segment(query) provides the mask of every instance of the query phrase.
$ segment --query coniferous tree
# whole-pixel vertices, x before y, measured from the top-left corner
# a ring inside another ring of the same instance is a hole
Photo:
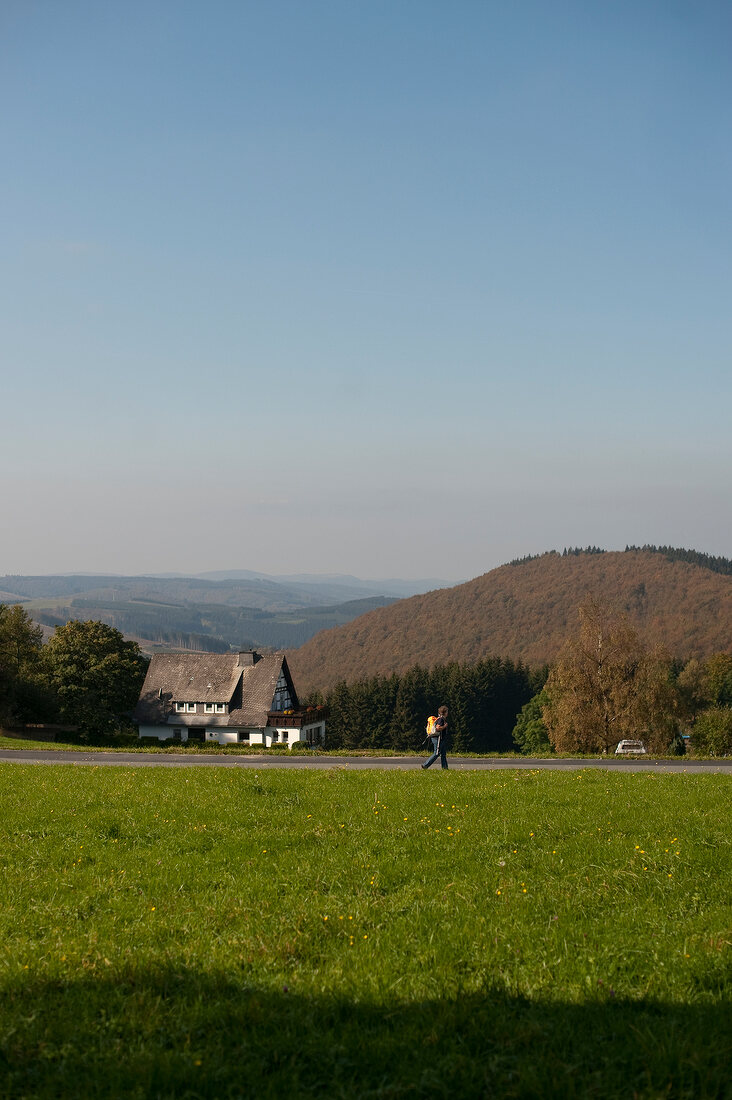
[[[395,749],[418,751],[425,743],[425,730],[427,713],[427,672],[419,666],[415,666],[400,677],[395,695],[394,709],[390,726],[390,745]]]
[[[369,732],[367,742],[368,748],[383,749],[390,748],[390,728],[393,715],[398,687],[398,679],[395,675],[390,677],[378,676],[367,682],[365,694],[368,710],[366,720]]]
[[[345,747],[344,734],[347,724],[347,710],[349,698],[349,690],[345,682],[341,681],[330,691],[324,701],[329,709],[329,714],[326,727],[326,744],[328,748],[338,749]]]
[[[368,689],[365,681],[359,680],[347,686],[343,711],[342,743],[345,748],[369,747],[370,726],[368,721],[369,705]]]
[[[525,667],[493,658],[475,664],[448,663],[428,671],[416,665],[402,676],[379,677],[338,684],[324,697],[330,711],[328,722],[328,742],[332,747],[418,749],[424,748],[426,719],[443,704],[448,706],[450,743],[453,750],[463,752],[504,750],[512,747],[511,733],[519,710],[531,697],[543,677],[533,677]]]

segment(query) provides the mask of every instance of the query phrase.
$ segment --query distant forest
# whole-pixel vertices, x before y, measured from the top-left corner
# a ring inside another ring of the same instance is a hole
[[[648,544],[642,546],[626,545],[625,552],[647,552],[661,555],[670,561],[682,561],[705,568],[723,575],[732,575],[732,560],[719,556],[714,556],[693,550]],[[564,548],[560,555],[559,551],[553,550],[545,552],[541,554],[529,555],[511,560],[508,564],[513,566],[520,565],[548,556],[573,556],[603,554],[608,552],[601,548],[594,546]]]
[[[138,641],[146,649],[172,649],[224,653],[234,648],[282,649],[299,647],[318,631],[346,623],[364,612],[395,602],[390,598],[372,597],[327,607],[305,608],[287,612],[271,612],[249,607],[236,607],[211,604],[164,604],[154,600],[139,599],[128,601],[74,597],[67,606],[52,610],[35,609],[33,616],[36,621],[48,627],[59,626],[72,619],[101,621]]]
[[[732,575],[732,560],[719,556],[712,556],[697,551],[671,547],[650,545],[648,544],[641,547],[631,546],[626,546],[626,552],[633,551],[643,551],[660,554],[670,561],[683,561],[693,565],[697,565],[723,575]]]
[[[21,604],[34,620],[49,630],[72,620],[101,621],[139,642],[147,654],[160,649],[225,652],[232,648],[281,649],[299,647],[319,631],[348,622],[367,611],[393,603],[397,597],[359,591],[359,579],[277,582],[266,579],[207,580],[203,578],[87,575],[33,576],[0,576],[0,603]]]

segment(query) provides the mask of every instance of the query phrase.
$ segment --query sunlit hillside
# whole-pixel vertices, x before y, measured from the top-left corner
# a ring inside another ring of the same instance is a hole
[[[290,655],[290,665],[303,689],[324,688],[338,681],[403,671],[417,663],[428,667],[451,660],[472,661],[488,655],[499,655],[537,665],[554,660],[567,635],[576,628],[578,605],[589,595],[605,598],[624,610],[650,641],[663,643],[675,657],[702,656],[728,648],[732,642],[732,578],[706,567],[642,550],[572,555],[552,553],[519,563],[503,566],[459,586],[407,599],[364,615],[346,625],[322,632]]]

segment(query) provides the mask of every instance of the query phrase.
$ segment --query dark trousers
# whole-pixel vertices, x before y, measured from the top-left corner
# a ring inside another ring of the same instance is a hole
[[[445,739],[439,736],[430,736],[433,746],[433,754],[422,766],[423,769],[429,768],[439,757],[441,761],[441,765],[444,770],[448,768],[446,756],[446,748]]]

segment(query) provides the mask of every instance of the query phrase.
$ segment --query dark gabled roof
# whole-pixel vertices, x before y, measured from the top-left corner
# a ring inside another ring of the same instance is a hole
[[[143,689],[161,690],[172,695],[174,700],[184,702],[229,702],[232,696],[242,670],[237,666],[238,654],[182,653],[154,655],[151,660]]]
[[[174,702],[223,703],[230,705],[226,725],[237,726],[265,727],[280,672],[284,670],[288,683],[293,686],[283,653],[261,657],[252,665],[240,666],[238,654],[188,654],[157,654],[152,657],[134,716],[138,722],[146,724],[165,723]]]
[[[239,700],[238,691],[228,724],[261,727],[267,726],[267,712],[272,708],[275,689],[281,672],[284,670],[289,683],[291,682],[284,655],[280,654],[262,658],[252,667],[242,669],[241,698],[241,705],[237,707]]]

